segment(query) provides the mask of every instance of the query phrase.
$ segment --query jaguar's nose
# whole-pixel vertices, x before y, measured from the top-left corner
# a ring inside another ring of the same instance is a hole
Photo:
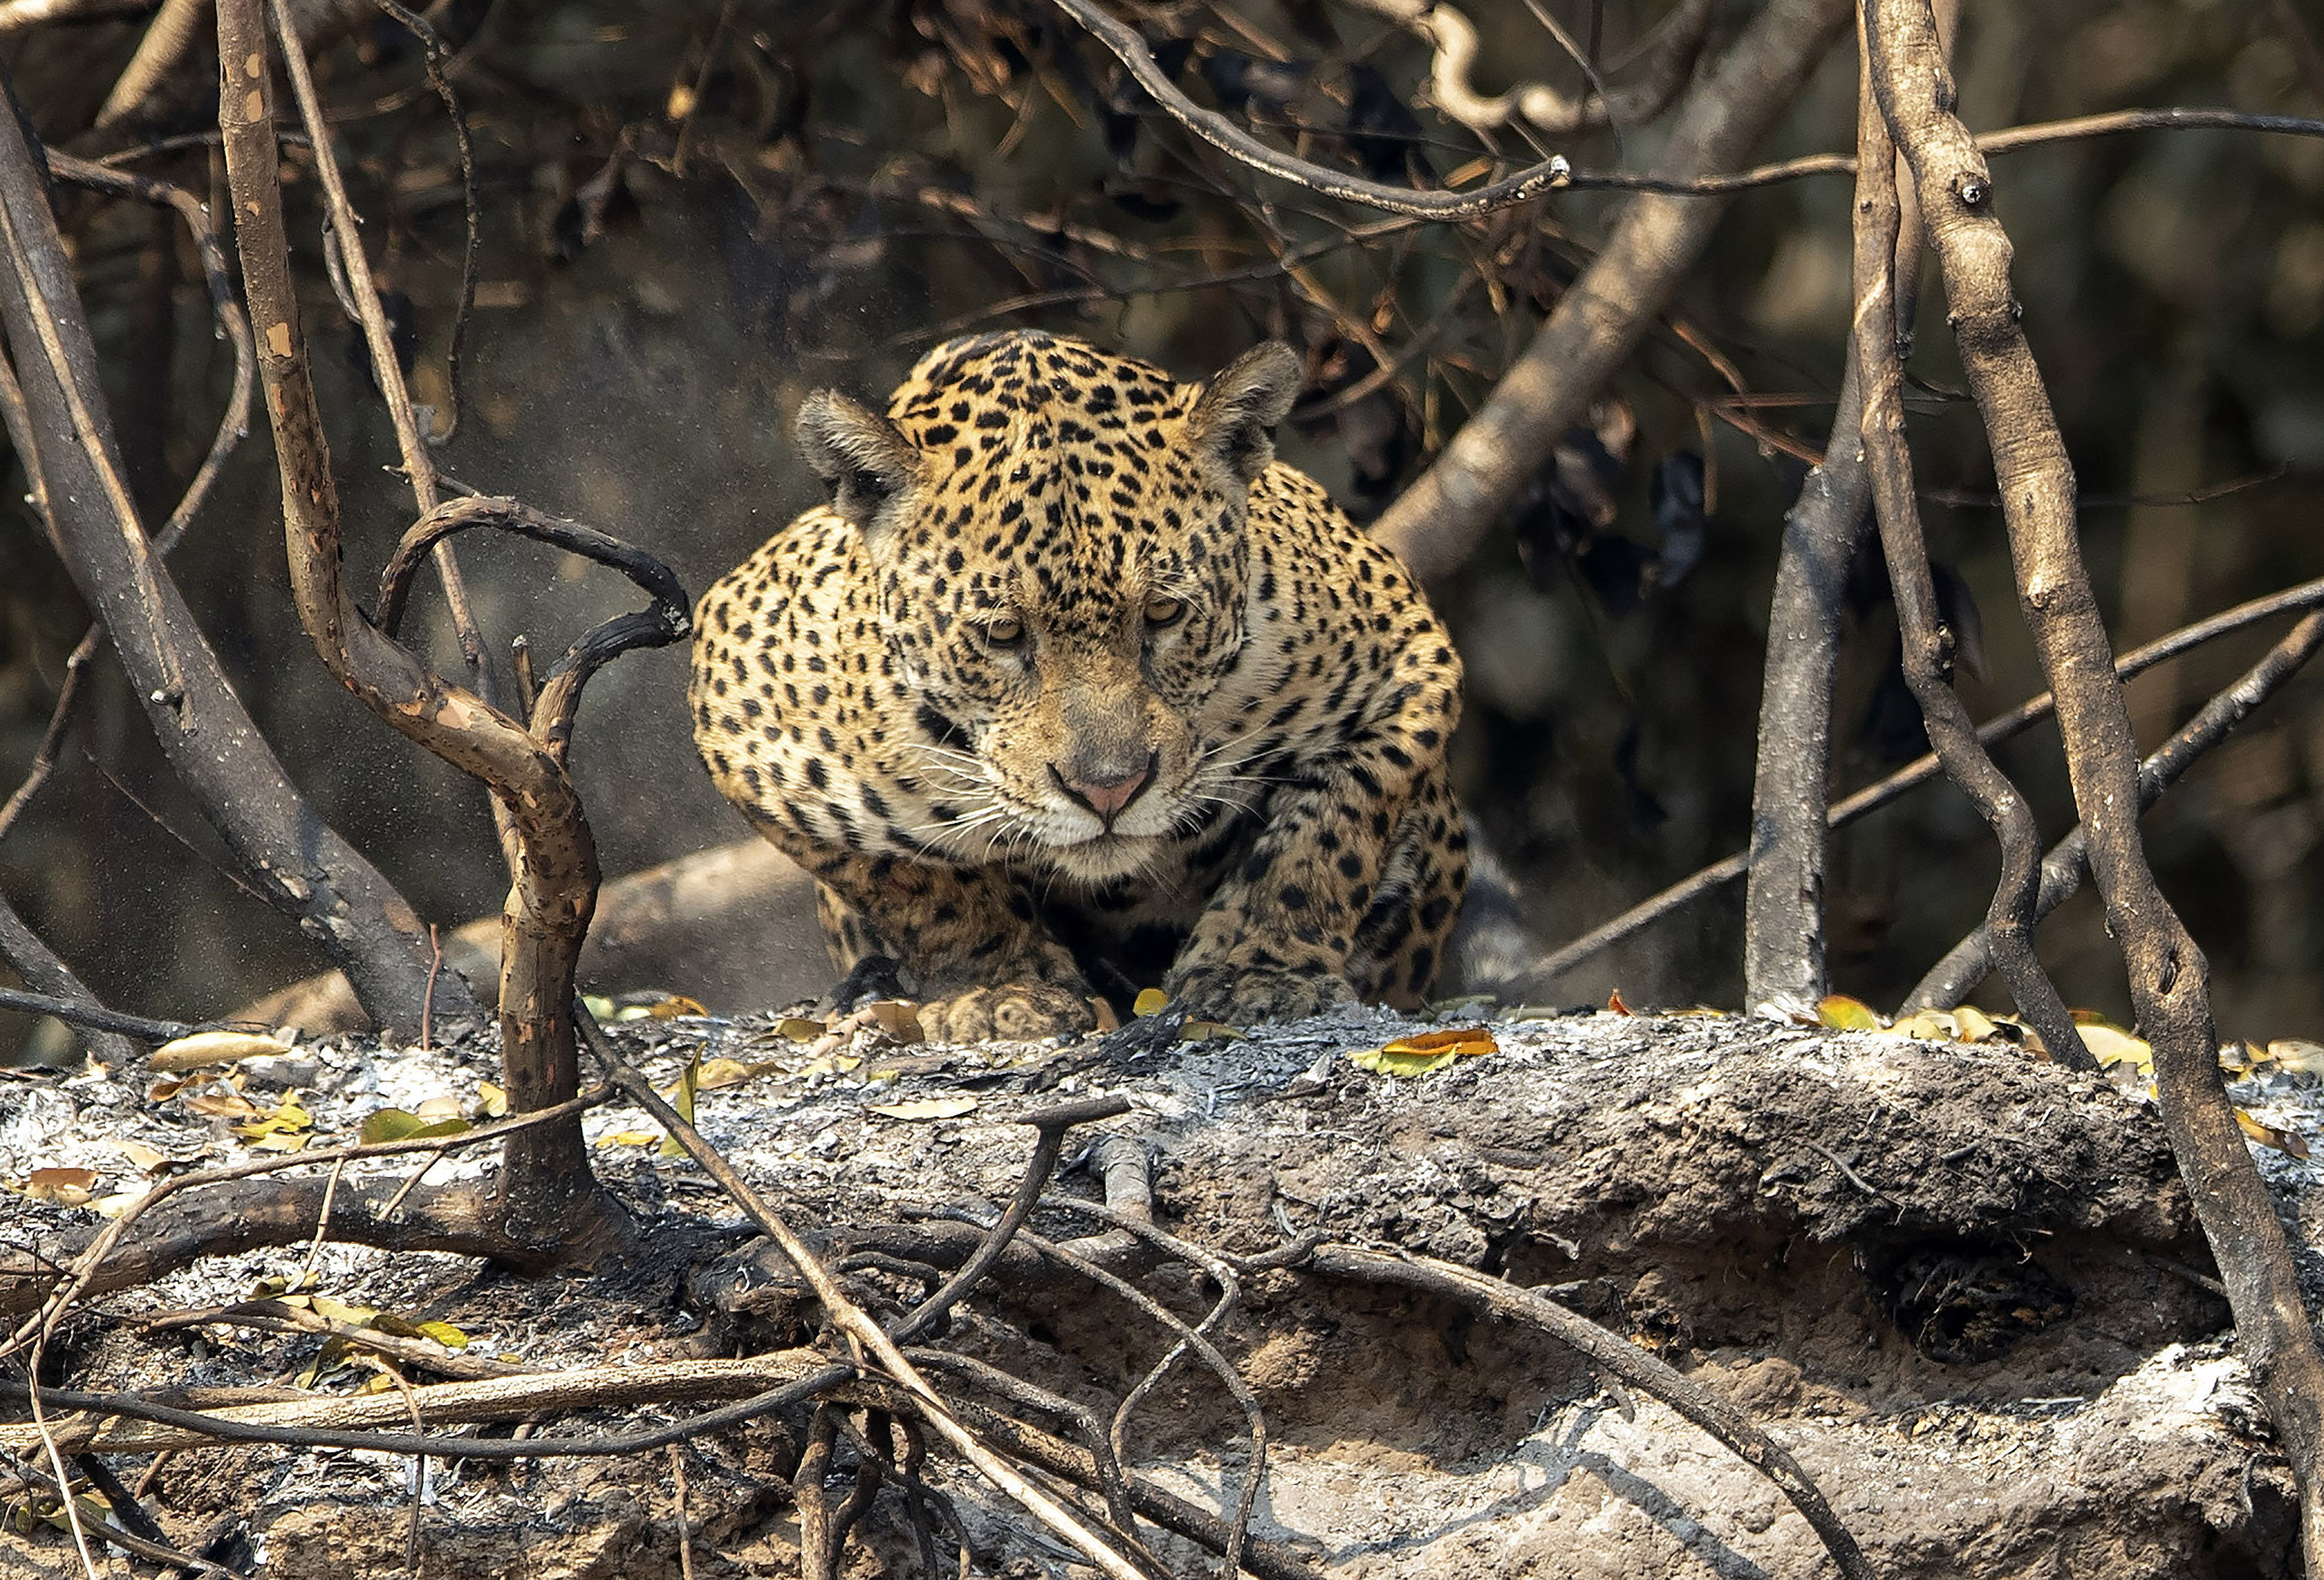
[[[1095,813],[1110,831],[1114,821],[1150,783],[1156,763],[1155,754],[1149,752],[1145,762],[1124,772],[1109,773],[1101,769],[1079,771],[1070,776],[1051,764],[1051,774],[1065,794]]]

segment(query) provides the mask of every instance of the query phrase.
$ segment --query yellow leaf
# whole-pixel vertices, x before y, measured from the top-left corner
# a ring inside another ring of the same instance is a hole
[[[322,1294],[308,1297],[304,1304],[317,1315],[328,1320],[354,1326],[363,1326],[370,1323],[380,1315],[378,1309],[340,1300]]]
[[[463,1116],[463,1107],[458,1098],[448,1095],[439,1095],[422,1101],[414,1111],[420,1119],[430,1122],[441,1119]]]
[[[699,1089],[700,1056],[698,1052],[682,1069],[677,1086],[669,1097],[671,1106],[690,1126],[694,1121],[696,1094]],[[684,1150],[673,1134],[664,1138],[659,1149],[659,1155],[668,1157],[683,1156]]]
[[[293,1133],[276,1131],[252,1138],[250,1143],[251,1150],[265,1152],[295,1153],[305,1149],[313,1138],[311,1133]]]
[[[1619,1015],[1632,1016],[1635,1013],[1623,998],[1618,989],[1611,991],[1605,1007],[1608,1012]]]
[[[1189,1020],[1183,1024],[1180,1033],[1180,1042],[1201,1042],[1213,1040],[1226,1040],[1241,1041],[1249,1040],[1245,1033],[1219,1022],[1202,1020]]]
[[[214,1031],[189,1034],[163,1043],[147,1059],[148,1069],[165,1073],[180,1072],[208,1066],[229,1064],[249,1058],[283,1053],[286,1045],[273,1038],[246,1032]]]
[[[779,1022],[777,1030],[790,1041],[802,1043],[810,1042],[825,1034],[828,1029],[824,1022],[806,1017],[789,1016]]]
[[[490,1081],[480,1081],[478,1090],[480,1106],[483,1116],[490,1120],[506,1117],[509,1111],[508,1095],[503,1088]]]
[[[688,117],[695,108],[696,98],[692,85],[682,82],[672,85],[669,94],[666,106],[666,117],[672,122],[683,121]]]
[[[706,1007],[697,1001],[681,995],[670,995],[647,1006],[646,1012],[649,1018],[666,1019],[683,1017],[702,1017],[707,1015]]]
[[[610,1133],[602,1138],[600,1144],[610,1145],[641,1145],[652,1143],[660,1138],[660,1132],[629,1130]]]
[[[1986,1042],[1994,1036],[1998,1022],[1974,1006],[1963,1005],[1950,1012],[1956,1024],[1959,1040],[1973,1043]]]
[[[583,995],[583,1003],[592,1017],[601,1022],[612,1021],[615,1018],[618,1007],[614,1000],[606,995]]]
[[[1136,997],[1133,1005],[1133,1015],[1138,1017],[1147,1017],[1157,1013],[1168,1004],[1168,996],[1160,988],[1149,988],[1140,991]]]
[[[2238,1125],[2249,1138],[2299,1159],[2306,1159],[2310,1154],[2310,1149],[2304,1138],[2295,1132],[2269,1125],[2239,1107],[2234,1110]]]
[[[2086,1047],[2101,1066],[2128,1064],[2143,1075],[2151,1075],[2153,1070],[2153,1051],[2146,1042],[2099,1019],[2094,1019],[2078,1024],[2078,1030]]]
[[[421,1335],[434,1340],[447,1349],[457,1351],[466,1349],[470,1342],[469,1337],[461,1329],[453,1324],[438,1320],[429,1320],[418,1325]]]
[[[866,1111],[899,1120],[928,1121],[961,1116],[980,1107],[980,1099],[970,1095],[905,1100],[892,1103],[865,1105]]]
[[[1846,995],[1832,994],[1820,1001],[1817,1007],[1818,1018],[1823,1025],[1833,1029],[1860,1031],[1876,1031],[1883,1028],[1882,1019],[1867,1004]]]
[[[2267,1053],[2282,1068],[2295,1074],[2324,1075],[2324,1043],[2297,1039],[2272,1041],[2267,1046]]]
[[[741,1084],[763,1066],[748,1065],[739,1061],[725,1056],[701,1061],[696,1078],[697,1089],[718,1089]]]
[[[1394,1053],[1383,1049],[1349,1051],[1346,1056],[1360,1068],[1394,1077],[1409,1078],[1428,1074],[1451,1065],[1460,1057],[1459,1052],[1449,1050],[1436,1054]]]

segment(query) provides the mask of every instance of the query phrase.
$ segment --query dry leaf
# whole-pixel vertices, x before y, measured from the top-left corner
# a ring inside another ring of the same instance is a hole
[[[286,1044],[269,1036],[244,1032],[214,1031],[189,1034],[161,1044],[147,1060],[148,1069],[162,1072],[180,1072],[208,1066],[229,1064],[249,1058],[283,1053]]]
[[[431,1122],[443,1119],[465,1116],[463,1107],[458,1098],[444,1094],[421,1101],[413,1111],[421,1120]]]
[[[1625,1002],[1618,989],[1614,989],[1609,995],[1606,1006],[1608,1012],[1625,1016],[1633,1015],[1635,1012]]]
[[[131,1140],[115,1138],[115,1144],[134,1165],[143,1171],[149,1173],[169,1161],[166,1155],[151,1146]]]
[[[682,1069],[677,1086],[667,1098],[679,1116],[688,1126],[693,1124],[696,1109],[696,1098],[698,1092],[701,1060],[698,1052]],[[665,1157],[682,1156],[685,1151],[674,1134],[664,1136],[657,1154]]]
[[[489,1119],[505,1118],[509,1111],[508,1097],[504,1089],[490,1081],[481,1081],[478,1088],[479,1107],[484,1117]]]
[[[2304,1138],[2296,1132],[2270,1125],[2237,1107],[2235,1113],[2238,1125],[2250,1139],[2299,1159],[2306,1159],[2310,1154],[2310,1149]]]
[[[23,1193],[32,1199],[69,1206],[87,1205],[91,1199],[93,1189],[99,1176],[97,1171],[88,1168],[56,1166],[32,1169]]]
[[[601,1138],[600,1145],[641,1145],[650,1144],[661,1139],[660,1132],[628,1130],[610,1133]]]
[[[1189,1020],[1182,1025],[1179,1041],[1184,1042],[1200,1042],[1214,1040],[1249,1041],[1245,1032],[1216,1021]]]
[[[683,1017],[705,1017],[708,1013],[704,1006],[690,997],[680,995],[670,995],[646,1007],[646,1017],[656,1019],[670,1019]]]
[[[358,1136],[364,1145],[410,1139],[426,1139],[461,1134],[473,1127],[468,1120],[456,1116],[431,1121],[400,1108],[390,1107],[375,1111],[364,1119]]]
[[[926,1033],[918,1017],[916,1006],[899,1000],[876,1000],[859,1006],[860,1010],[870,1014],[889,1037],[901,1044],[915,1044],[926,1041]]]
[[[2282,1069],[2294,1073],[2309,1075],[2324,1075],[2324,1044],[2299,1039],[2288,1039],[2270,1042],[2266,1048],[2267,1054]]]
[[[1449,1051],[1458,1056],[1477,1056],[1498,1052],[1498,1046],[1489,1028],[1478,1025],[1421,1033],[1390,1042],[1382,1048],[1383,1052],[1394,1054],[1432,1054]]]
[[[1096,1029],[1101,1035],[1120,1030],[1120,1020],[1110,1001],[1101,996],[1093,996],[1089,1000],[1097,1021]]]
[[[895,1119],[915,1121],[929,1121],[960,1116],[974,1110],[980,1106],[980,1099],[971,1095],[905,1100],[892,1103],[865,1105],[866,1111]]]
[[[776,1029],[784,1036],[794,1042],[807,1043],[825,1034],[828,1029],[825,1022],[805,1017],[790,1016],[783,1019]]]
[[[2078,1030],[2086,1047],[2102,1067],[2121,1064],[2132,1067],[2141,1075],[2151,1078],[2153,1071],[2153,1055],[2151,1046],[2145,1042],[2100,1019],[2079,1021]]]
[[[1149,988],[1140,991],[1136,997],[1133,1005],[1133,1015],[1142,1018],[1157,1014],[1169,1003],[1168,995],[1159,988]]]
[[[213,1116],[246,1120],[257,1118],[261,1111],[239,1092],[200,1090],[182,1095],[185,1107],[194,1112]]]

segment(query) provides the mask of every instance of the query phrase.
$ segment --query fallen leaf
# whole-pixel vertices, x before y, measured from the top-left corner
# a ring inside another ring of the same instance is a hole
[[[508,1097],[504,1089],[490,1081],[480,1081],[478,1089],[480,1112],[486,1119],[498,1119],[506,1117],[509,1111]]]
[[[354,1326],[362,1326],[371,1323],[380,1313],[377,1308],[343,1301],[331,1297],[315,1295],[305,1298],[303,1303],[318,1316],[329,1320]]]
[[[2304,1138],[2296,1132],[2270,1125],[2239,1107],[2234,1110],[2238,1125],[2249,1138],[2298,1159],[2306,1159],[2310,1154],[2310,1148]]]
[[[414,1111],[419,1117],[426,1121],[464,1116],[463,1107],[458,1098],[447,1095],[438,1095],[420,1103]]]
[[[825,1022],[806,1017],[789,1016],[779,1022],[777,1030],[791,1041],[804,1043],[812,1041],[826,1033],[827,1027]]]
[[[213,1116],[248,1120],[259,1117],[260,1110],[238,1091],[198,1090],[183,1095],[184,1107],[195,1112]]]
[[[860,1010],[869,1013],[890,1038],[901,1044],[915,1044],[926,1041],[926,1033],[918,1017],[916,1006],[899,1000],[875,1000],[859,1006]]]
[[[1393,1077],[1408,1078],[1428,1074],[1454,1063],[1461,1055],[1451,1050],[1433,1054],[1393,1053],[1382,1048],[1349,1051],[1346,1057],[1360,1068]]]
[[[688,1126],[693,1124],[699,1083],[701,1061],[698,1052],[682,1069],[677,1087],[668,1096],[671,1106]],[[669,1158],[683,1155],[684,1150],[674,1134],[665,1136],[658,1151],[658,1155]]]
[[[1120,1029],[1120,1020],[1109,1000],[1101,996],[1093,996],[1089,1000],[1097,1022],[1096,1030],[1100,1034],[1110,1033]]]
[[[653,1143],[661,1138],[659,1131],[628,1131],[612,1132],[601,1138],[601,1145],[641,1145]]]
[[[69,1206],[86,1205],[92,1198],[92,1189],[99,1177],[97,1170],[82,1167],[38,1167],[30,1171],[23,1193],[33,1199]]]
[[[272,1037],[246,1032],[215,1031],[193,1033],[163,1043],[147,1059],[148,1069],[162,1072],[180,1072],[209,1066],[230,1064],[247,1058],[283,1053],[286,1045]]]
[[[1168,995],[1158,988],[1149,988],[1140,991],[1136,997],[1133,1005],[1133,1016],[1143,1018],[1157,1014],[1169,1003]]]
[[[141,1171],[150,1173],[168,1161],[166,1155],[151,1146],[131,1140],[115,1138],[115,1144],[128,1160]]]
[[[1635,1014],[1624,1000],[1618,989],[1614,989],[1609,995],[1606,1006],[1608,1012],[1625,1016],[1630,1016]]]
[[[980,1099],[971,1095],[904,1100],[892,1103],[865,1105],[866,1111],[899,1120],[928,1121],[960,1116],[974,1110],[980,1106]]]
[[[283,1131],[272,1131],[250,1139],[251,1150],[263,1152],[293,1153],[305,1149],[313,1138],[312,1133],[294,1133]]]
[[[697,1001],[681,995],[671,995],[646,1006],[646,1016],[655,1019],[670,1019],[683,1017],[705,1017],[707,1014],[706,1007]]]
[[[457,1134],[474,1127],[466,1119],[456,1116],[431,1121],[397,1107],[379,1109],[364,1118],[358,1137],[364,1145],[411,1139],[424,1139]]]
[[[1184,1042],[1202,1042],[1214,1040],[1249,1041],[1245,1032],[1216,1021],[1198,1020],[1188,1020],[1181,1028],[1179,1041]]]
[[[696,1071],[696,1089],[718,1089],[741,1084],[765,1065],[750,1065],[729,1057],[716,1057],[701,1061]]]
[[[2100,1019],[2092,1019],[2078,1023],[2078,1030],[2086,1047],[2102,1067],[2121,1064],[2130,1066],[2142,1075],[2151,1077],[2153,1070],[2152,1047],[2145,1042]]]
[[[2294,1073],[2309,1075],[2324,1075],[2324,1043],[2297,1039],[2272,1041],[2267,1046],[2267,1053],[2282,1069]]]
[[[1832,1029],[1858,1031],[1877,1031],[1884,1028],[1880,1016],[1862,1001],[1845,995],[1827,995],[1817,1006],[1818,1017],[1821,1024]]]
[[[1974,1043],[1982,1043],[1993,1038],[2000,1023],[1974,1006],[1963,1005],[1955,1007],[1950,1013],[1956,1024],[1960,1040]]]

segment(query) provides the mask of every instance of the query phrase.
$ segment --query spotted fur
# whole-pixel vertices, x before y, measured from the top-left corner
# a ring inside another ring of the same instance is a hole
[[[815,877],[835,962],[895,956],[938,1036],[1034,1036],[1080,1032],[1094,1023],[1092,997],[1158,983],[1204,1015],[1237,1024],[1311,1013],[1352,997],[1410,1006],[1429,991],[1460,905],[1468,863],[1443,757],[1459,711],[1460,662],[1421,592],[1393,555],[1353,527],[1311,479],[1274,459],[1270,435],[1297,391],[1298,363],[1285,346],[1261,345],[1201,386],[1067,338],[1016,331],[945,344],[922,359],[878,416],[830,391],[803,403],[798,436],[833,498],[793,520],[702,600],[691,695],[697,746],[719,789]]]

